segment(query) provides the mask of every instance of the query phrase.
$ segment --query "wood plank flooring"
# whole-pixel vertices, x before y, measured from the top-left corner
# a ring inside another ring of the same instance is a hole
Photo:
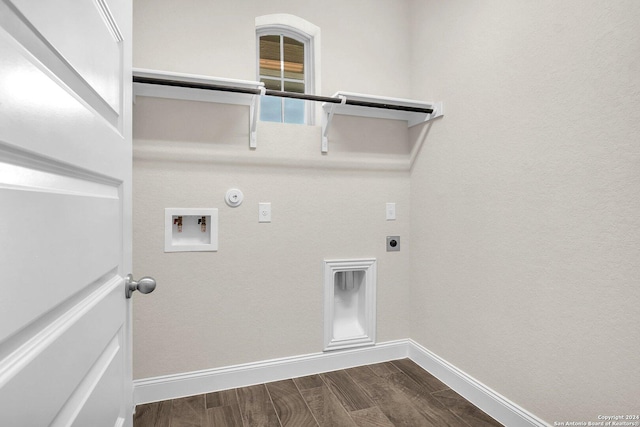
[[[287,380],[142,405],[138,405],[134,419],[134,427],[401,427],[488,427],[501,425],[409,359],[393,361]]]

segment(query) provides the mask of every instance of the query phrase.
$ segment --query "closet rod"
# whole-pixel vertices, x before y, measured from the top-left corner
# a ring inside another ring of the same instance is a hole
[[[219,91],[239,93],[259,95],[261,93],[260,89],[245,88],[228,86],[224,86],[206,83],[201,83],[166,79],[162,79],[147,77],[142,77],[133,75],[133,83],[138,83],[159,85],[177,87],[198,89]]]
[[[176,80],[152,78],[148,77],[133,76],[133,82],[138,83],[159,85],[188,88],[229,92],[260,95],[262,90],[257,89],[226,86],[204,83],[200,83]],[[434,110],[431,108],[422,108],[383,103],[379,103],[351,100],[347,98],[345,102],[346,105],[404,111],[410,112],[432,114]],[[272,90],[266,90],[264,95],[305,100],[338,104],[342,104],[342,99],[338,98]]]

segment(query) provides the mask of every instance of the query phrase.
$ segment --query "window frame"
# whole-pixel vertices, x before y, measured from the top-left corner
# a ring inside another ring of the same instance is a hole
[[[277,35],[291,38],[304,44],[304,80],[305,94],[316,94],[317,74],[316,64],[317,52],[315,51],[317,42],[317,35],[308,33],[298,28],[286,24],[274,23],[268,24],[256,25],[256,72],[257,80],[261,81],[260,68],[260,37],[270,35]],[[316,120],[316,111],[315,102],[305,101],[304,124],[309,125],[314,125]],[[287,81],[299,82],[302,80],[292,79],[286,79],[283,75],[279,78],[282,82]],[[273,78],[268,76],[264,76],[264,78]],[[284,116],[284,104],[282,112]],[[313,25],[308,23],[304,21],[308,25]]]

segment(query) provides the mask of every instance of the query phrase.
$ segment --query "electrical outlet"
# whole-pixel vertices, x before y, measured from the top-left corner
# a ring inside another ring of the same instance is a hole
[[[387,236],[386,241],[386,250],[389,251],[400,251],[400,236]]]
[[[259,203],[259,222],[262,223],[270,223],[271,221],[271,205],[270,201],[265,203]]]

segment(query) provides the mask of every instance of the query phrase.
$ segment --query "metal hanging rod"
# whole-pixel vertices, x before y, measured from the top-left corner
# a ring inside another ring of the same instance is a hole
[[[239,93],[258,95],[262,94],[262,89],[245,88],[193,82],[177,80],[137,76],[133,75],[133,82],[136,83],[160,85],[187,88]],[[431,114],[434,112],[434,108],[424,108],[414,107],[385,103],[376,103],[363,101],[351,100],[347,98],[344,104],[355,106],[420,113]],[[271,90],[265,90],[264,95],[288,98],[338,104],[344,103],[341,98],[321,96],[290,92]]]
[[[151,84],[176,87],[198,89],[219,91],[260,95],[261,93],[260,89],[244,88],[218,85],[206,83],[201,83],[177,80],[155,78],[149,77],[134,76],[133,77],[133,83]]]

